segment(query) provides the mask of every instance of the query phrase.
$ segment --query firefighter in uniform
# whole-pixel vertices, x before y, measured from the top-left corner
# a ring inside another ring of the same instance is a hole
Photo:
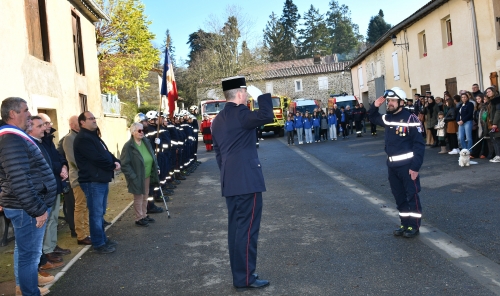
[[[407,99],[406,94],[400,87],[395,87],[390,90],[386,90],[383,96],[377,99],[371,106],[369,112],[369,118],[371,122],[379,125],[385,128],[385,150],[388,156],[387,162],[388,170],[388,177],[392,193],[395,198],[401,222],[401,226],[392,233],[396,236],[402,236],[408,238],[414,237],[419,234],[419,228],[421,223],[422,209],[419,196],[420,186],[419,171],[423,162],[425,147],[421,133],[422,128],[418,117],[408,111],[404,106]],[[378,111],[379,106],[387,101],[387,114],[381,115]]]
[[[262,125],[273,122],[274,118],[272,102],[270,94],[257,95],[253,94],[254,98],[258,97],[259,111],[250,111],[246,105],[248,95],[246,89],[245,77],[240,76],[223,79],[222,86],[227,103],[222,111],[212,120],[212,137],[217,163],[219,167],[222,196],[225,196],[228,210],[228,244],[230,263],[233,279],[233,285],[237,288],[261,288],[269,285],[269,281],[259,279],[255,273],[257,252],[257,245],[262,209],[262,193],[266,190],[261,166],[255,145],[256,139],[255,129]]]
[[[203,140],[205,144],[206,148],[207,153],[208,152],[212,151],[213,147],[212,143],[211,126],[212,123],[208,115],[207,113],[203,114],[203,120],[201,125],[201,129],[203,136]]]

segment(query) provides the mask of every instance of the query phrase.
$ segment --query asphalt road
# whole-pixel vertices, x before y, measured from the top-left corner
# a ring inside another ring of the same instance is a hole
[[[271,286],[257,291],[237,292],[232,286],[227,249],[227,214],[225,200],[220,194],[219,173],[213,153],[206,153],[200,144],[199,159],[204,163],[177,188],[169,207],[172,219],[167,219],[166,213],[153,215],[157,222],[146,228],[136,227],[133,222],[133,212],[130,208],[106,233],[119,243],[116,253],[104,255],[87,252],[50,288],[52,295],[263,295],[500,295],[500,234],[498,230],[500,206],[498,179],[499,164],[477,159],[479,164],[464,168],[458,166],[457,156],[437,154],[438,149],[427,148],[421,173],[423,220],[420,237],[412,239],[393,237],[392,232],[398,225],[397,213],[387,180],[383,133],[376,137],[365,137],[287,147],[285,138],[275,138],[269,135],[260,144],[259,154],[266,179],[267,191],[263,194],[264,206],[259,242],[257,269],[260,278],[271,280]]]

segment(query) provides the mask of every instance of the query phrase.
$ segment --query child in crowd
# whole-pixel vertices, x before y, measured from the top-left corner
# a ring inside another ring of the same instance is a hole
[[[294,119],[295,127],[297,133],[298,141],[298,145],[303,144],[304,132],[303,124],[303,120],[302,113],[298,111],[297,111],[296,115]]]
[[[288,115],[288,118],[286,122],[285,123],[285,131],[287,135],[288,146],[291,142],[292,145],[294,145],[294,134],[295,126],[294,122],[292,118],[292,115]]]
[[[333,111],[333,109],[330,109],[329,112],[328,119],[327,119],[329,130],[329,136],[330,140],[337,140],[337,119],[335,114]]]
[[[343,139],[347,139],[348,137],[347,128],[348,120],[346,112],[345,114],[345,109],[342,105],[341,109],[340,122],[340,127],[339,131],[342,133],[342,137]]]
[[[439,111],[438,114],[438,121],[434,128],[436,130],[438,142],[438,146],[440,146],[442,150],[437,153],[441,154],[445,154],[448,153],[447,148],[446,150],[445,131],[444,111]]]
[[[312,135],[312,120],[310,115],[306,110],[305,116],[303,122],[304,132],[305,130],[306,143],[312,143],[313,140]]]
[[[321,120],[320,124],[321,130],[320,136],[321,134],[321,140],[326,142],[327,138],[328,123],[326,114],[322,112],[321,115]]]
[[[320,127],[321,115],[319,111],[314,111],[312,120],[312,124],[314,129],[314,141],[316,142],[320,142]]]

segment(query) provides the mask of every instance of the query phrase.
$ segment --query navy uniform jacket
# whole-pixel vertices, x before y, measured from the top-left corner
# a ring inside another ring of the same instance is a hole
[[[266,191],[261,165],[259,160],[255,143],[257,142],[255,129],[265,124],[273,122],[274,118],[272,101],[270,94],[264,94],[258,97],[259,111],[251,111],[243,104],[237,105],[232,102],[227,102],[223,110],[213,119],[212,126],[212,138],[217,161],[220,171],[220,177],[222,196],[231,196],[247,194]]]
[[[410,164],[410,170],[418,172],[422,164],[425,151],[425,144],[422,136],[418,129],[421,124],[417,118],[409,120],[411,113],[404,108],[396,114],[388,114],[382,115],[378,112],[378,108],[372,104],[369,113],[369,120],[373,123],[381,126],[385,128],[385,150],[388,156],[389,157],[401,155],[412,152],[414,156],[408,159],[391,162],[388,158],[387,163],[388,167],[396,167],[408,164]],[[405,135],[401,137],[401,129]]]

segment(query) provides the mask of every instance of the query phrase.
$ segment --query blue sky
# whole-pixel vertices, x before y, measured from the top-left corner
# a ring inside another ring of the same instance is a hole
[[[148,18],[152,22],[150,29],[156,36],[155,42],[158,46],[162,43],[166,30],[170,29],[177,61],[188,59],[189,48],[187,43],[189,35],[199,29],[209,31],[207,23],[216,18],[223,22],[228,6],[237,7],[243,17],[249,21],[248,32],[248,42],[251,46],[262,40],[262,32],[273,10],[276,15],[281,16],[285,0],[257,0],[245,1],[223,0],[179,0],[175,1],[159,0],[142,0],[146,7],[145,11]],[[394,26],[412,14],[430,1],[428,0],[337,0],[341,4],[345,4],[350,8],[352,21],[359,25],[359,32],[365,36],[370,17],[377,14],[379,9],[383,10],[386,22]],[[309,9],[311,4],[324,15],[328,10],[330,0],[313,1],[309,0],[294,0],[293,2],[298,8],[298,12],[302,15]]]

